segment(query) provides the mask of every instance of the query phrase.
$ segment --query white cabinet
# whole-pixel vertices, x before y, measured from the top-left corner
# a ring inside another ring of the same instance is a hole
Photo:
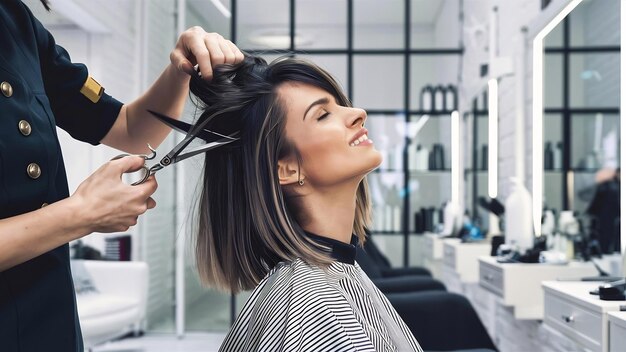
[[[600,286],[600,282],[580,282],[546,281],[543,285],[545,296],[545,305],[544,322],[546,326],[555,330],[564,335],[580,347],[593,351],[604,352],[609,352],[609,321],[608,312],[619,311],[621,306],[626,306],[626,301],[601,301],[598,296],[588,293]]]
[[[439,235],[431,233],[426,233],[424,236],[424,241],[423,250],[422,254],[424,259],[424,266],[431,271],[432,275],[436,278],[441,279],[442,275],[441,270],[442,265],[443,249],[443,244],[444,238]],[[460,242],[459,238],[455,240]]]
[[[626,311],[621,311],[619,312],[609,312],[609,352],[616,352],[621,351],[626,348]],[[626,309],[626,307],[619,307],[622,309]]]
[[[502,299],[503,305],[513,308],[515,319],[542,319],[544,310],[543,295],[540,282],[547,280],[572,279],[595,275],[597,271],[591,263],[572,262],[566,265],[531,264],[521,263],[498,263],[494,257],[479,257],[479,285]]]
[[[491,244],[486,242],[467,243],[463,243],[456,239],[447,239],[443,241],[443,264],[457,273],[462,283],[477,283],[479,278],[479,266],[478,257],[487,256],[491,253]]]

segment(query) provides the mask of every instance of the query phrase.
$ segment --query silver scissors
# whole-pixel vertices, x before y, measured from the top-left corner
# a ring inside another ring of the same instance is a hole
[[[156,164],[149,167],[145,164],[141,167],[141,178],[137,181],[132,183],[133,186],[141,184],[147,181],[147,179],[158,171],[168,166],[188,158],[239,140],[238,132],[228,135],[221,134],[204,128],[209,119],[203,121],[195,126],[150,110],[147,110],[155,117],[170,127],[178,131],[186,134],[184,139],[180,142]],[[185,153],[181,152],[196,138],[202,139],[208,143],[199,146]],[[148,143],[148,147],[152,152],[149,154],[134,155],[144,158],[144,160],[153,160],[156,156],[156,152]],[[132,156],[132,154],[120,154],[111,160],[116,160],[128,156]]]

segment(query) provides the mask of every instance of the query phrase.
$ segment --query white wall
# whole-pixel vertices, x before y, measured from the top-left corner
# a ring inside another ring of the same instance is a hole
[[[169,62],[169,54],[176,40],[175,16],[175,0],[146,1],[142,0],[73,0],[84,10],[108,28],[108,33],[102,34],[92,33],[72,24],[72,18],[59,25],[48,26],[58,43],[66,48],[75,62],[83,62],[88,66],[90,74],[105,87],[106,92],[123,102],[128,102],[139,96],[158,76]],[[147,316],[148,324],[153,325],[173,317],[174,248],[176,231],[174,227],[175,201],[174,172],[166,169],[158,174],[159,188],[153,197],[157,202],[157,207],[139,218],[138,225],[129,231],[133,237],[133,260],[143,260],[149,264],[150,278]],[[80,183],[101,165],[120,152],[102,145],[96,147],[74,140],[66,133],[59,129],[59,136],[64,156],[71,194]],[[53,13],[49,14],[44,11],[39,1],[31,0],[26,2],[44,24],[59,16],[52,1]],[[84,242],[104,253],[104,237],[117,234],[96,234],[84,237]],[[159,157],[172,146],[171,136],[158,149]],[[142,22],[144,10],[149,21]]]

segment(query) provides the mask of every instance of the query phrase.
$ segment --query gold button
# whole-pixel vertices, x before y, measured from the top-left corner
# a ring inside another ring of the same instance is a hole
[[[0,89],[5,97],[11,97],[13,93],[13,89],[11,85],[11,84],[7,83],[9,82],[3,81],[4,82],[0,83]]]
[[[39,165],[35,163],[32,163],[28,165],[27,169],[27,173],[30,178],[35,179],[39,178],[41,174],[41,170]]]
[[[18,124],[19,131],[25,136],[29,136],[31,134],[32,130],[31,125],[25,120],[20,120]]]
[[[44,202],[41,206],[41,208],[43,208],[49,205],[49,204]]]

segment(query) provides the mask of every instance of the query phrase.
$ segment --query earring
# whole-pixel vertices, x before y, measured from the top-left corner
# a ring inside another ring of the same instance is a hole
[[[304,185],[304,182],[301,178],[298,182],[299,185],[302,186]]]

